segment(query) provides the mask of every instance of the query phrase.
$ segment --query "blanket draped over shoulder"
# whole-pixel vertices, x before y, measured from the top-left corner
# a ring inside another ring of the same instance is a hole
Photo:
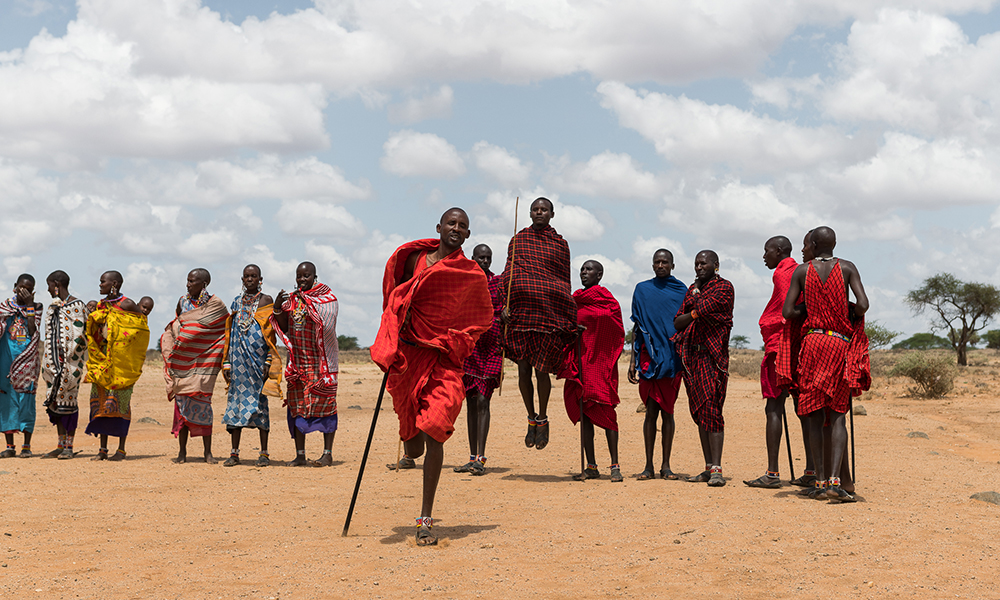
[[[680,373],[682,366],[673,343],[670,339],[676,332],[673,323],[674,317],[683,302],[687,288],[677,277],[670,276],[665,278],[654,278],[637,284],[634,291],[631,305],[632,319],[636,326],[633,342],[633,360],[639,374],[643,379],[654,380],[673,377]],[[644,348],[650,359],[648,369],[643,370],[639,359]]]
[[[336,398],[338,386],[339,356],[339,346],[336,335],[336,323],[340,305],[329,286],[318,282],[309,290],[293,290],[281,308],[292,320],[297,311],[304,311],[303,317],[312,324],[305,330],[311,333],[311,339],[300,344],[299,348],[278,326],[272,314],[271,321],[274,330],[286,347],[290,349],[284,375],[286,382],[290,385],[300,386],[305,396],[328,398],[332,403],[332,412],[321,406],[315,415],[311,409],[301,416],[308,417],[336,414]],[[293,359],[298,351],[309,355],[318,367],[317,373],[308,373]],[[289,326],[295,327],[290,321]]]
[[[41,324],[41,314],[36,312],[35,316],[36,330],[25,348],[18,356],[14,357],[8,375],[13,391],[20,393],[29,393],[35,391],[38,379],[41,363],[38,347],[40,342]],[[21,315],[23,309],[10,298],[0,304],[0,336],[5,335],[9,317]]]
[[[383,280],[383,313],[379,331],[370,351],[373,361],[389,375],[387,387],[393,398],[394,408],[400,420],[401,439],[411,439],[420,429],[443,443],[451,434],[465,394],[462,379],[463,362],[471,353],[479,337],[492,326],[494,312],[484,273],[477,263],[465,257],[460,248],[429,267],[418,265],[412,278],[401,283],[407,259],[416,251],[421,261],[440,246],[438,239],[422,239],[405,244],[396,250],[387,263]]]
[[[245,340],[252,351],[256,343],[266,344],[267,354],[271,357],[271,361],[267,376],[263,382],[262,393],[267,396],[282,399],[282,394],[280,386],[282,375],[282,362],[276,346],[276,334],[270,318],[273,312],[273,304],[258,307],[254,316],[254,320],[259,331],[255,331],[252,340]],[[232,312],[226,322],[223,356],[231,360],[234,354],[233,349],[235,342],[233,332],[234,322],[239,310],[238,304],[235,300],[231,308]]]
[[[229,314],[224,302],[217,296],[213,295],[208,302],[182,313],[167,325],[160,341],[168,399],[173,400],[176,396],[211,395],[222,363],[226,320]]]
[[[570,254],[568,244],[550,225],[540,229],[527,227],[516,234],[509,244],[507,262],[499,284],[502,293],[510,298],[508,309],[511,322],[505,328],[503,344],[509,358],[516,360],[527,360],[537,369],[544,372],[554,372],[562,361],[564,348],[576,338],[577,310],[571,294],[570,273]]]
[[[578,290],[573,294],[577,307],[579,324],[587,329],[581,331],[578,343],[567,346],[565,358],[557,377],[566,379],[564,390],[564,400],[568,415],[574,423],[579,422],[579,400],[583,398],[584,412],[594,424],[605,429],[618,430],[615,408],[620,402],[618,392],[618,360],[623,350],[625,334],[620,304],[604,286],[596,285],[589,288]],[[582,354],[577,354],[578,347],[582,349]]]
[[[696,309],[698,317],[682,331],[676,333],[672,338],[682,361],[696,352],[707,352],[711,357],[716,367],[723,372],[728,372],[729,360],[728,346],[730,333],[733,325],[734,289],[730,282],[717,276],[703,286],[697,294],[693,294],[694,284],[690,286],[682,305],[675,315],[676,317]]]
[[[103,300],[87,318],[87,330],[88,352],[87,371],[90,382],[108,390],[117,390],[129,388],[139,379],[150,337],[146,317],[140,313],[126,312]]]
[[[42,369],[42,376],[50,386],[45,403],[49,410],[59,413],[75,413],[78,409],[78,399],[79,387],[86,369],[87,341],[85,330],[87,314],[85,303],[79,299],[73,298],[66,301],[56,299],[48,306],[46,320],[46,339]]]
[[[504,300],[500,285],[500,278],[491,273],[487,273],[487,283],[493,307],[494,315],[492,326],[479,338],[471,355],[465,360],[463,381],[467,391],[475,390],[489,400],[493,391],[499,384],[501,374],[503,359],[500,343],[502,328],[500,316],[504,305]]]

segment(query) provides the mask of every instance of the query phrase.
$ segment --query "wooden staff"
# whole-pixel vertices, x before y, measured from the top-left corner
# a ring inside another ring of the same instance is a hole
[[[849,400],[849,407],[851,431],[851,472],[852,480],[856,483],[857,479],[856,474],[855,449],[855,443],[853,403],[853,396]]]
[[[795,480],[793,461],[789,431],[787,416],[784,405],[782,405],[782,419],[784,427],[785,437],[790,469],[790,479]]]
[[[519,201],[519,197],[517,195],[515,205],[514,234],[513,233],[510,261],[510,272],[508,275],[508,286],[505,303],[503,310],[509,311],[512,279],[513,279],[514,254],[516,250],[517,220]],[[501,348],[502,354],[500,379],[498,385],[498,396],[502,394],[502,386],[504,378],[504,366],[505,352],[501,339]],[[504,324],[504,333],[503,338],[505,339],[507,335],[509,322]]]
[[[374,434],[378,417],[386,388],[389,371],[387,370],[383,379],[374,412],[370,430],[358,474],[352,498],[342,534],[342,538],[347,536],[363,476]]]

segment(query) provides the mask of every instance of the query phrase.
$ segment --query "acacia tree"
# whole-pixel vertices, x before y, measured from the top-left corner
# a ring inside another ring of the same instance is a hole
[[[942,273],[931,277],[925,280],[922,287],[908,292],[906,301],[915,314],[920,314],[926,309],[931,309],[937,317],[932,322],[932,330],[945,332],[947,338],[957,353],[957,363],[963,366],[967,364],[967,346],[977,333],[986,327],[994,315],[1000,311],[1000,290],[989,284],[962,282],[950,274]]]

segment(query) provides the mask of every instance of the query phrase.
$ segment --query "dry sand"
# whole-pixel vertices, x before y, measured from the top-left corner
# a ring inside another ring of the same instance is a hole
[[[172,413],[157,365],[149,364],[136,389],[127,462],[91,462],[97,439],[78,435],[76,460],[7,459],[0,462],[3,510],[0,556],[0,590],[3,598],[407,598],[422,595],[438,598],[502,597],[506,593],[543,598],[786,598],[810,596],[865,598],[1000,598],[996,579],[1000,506],[970,499],[972,493],[1000,489],[1000,406],[996,368],[986,365],[964,371],[954,395],[940,401],[905,398],[903,381],[877,380],[877,389],[860,400],[869,415],[856,417],[859,504],[839,505],[802,499],[795,488],[757,491],[741,484],[764,471],[763,411],[756,380],[733,377],[726,407],[725,487],[634,478],[644,463],[637,389],[622,380],[619,414],[624,483],[610,484],[603,435],[596,440],[603,479],[581,483],[569,479],[579,468],[579,434],[564,415],[560,383],[553,389],[551,445],[543,451],[523,447],[524,412],[511,367],[501,397],[494,396],[487,475],[475,478],[450,471],[468,458],[464,412],[448,445],[435,513],[441,546],[419,549],[412,543],[413,520],[419,513],[421,470],[390,472],[384,465],[397,459],[397,422],[386,397],[349,538],[340,537],[382,375],[372,364],[342,364],[339,426],[332,468],[251,467],[258,447],[256,432],[244,432],[242,466],[170,463],[178,448],[169,432]],[[676,472],[697,473],[702,466],[695,428],[683,398],[678,403],[673,465]],[[271,454],[276,461],[295,457],[281,408],[274,406]],[[56,446],[56,430],[48,424],[39,400],[36,454]],[[224,428],[216,424],[214,453],[224,459],[231,444]],[[801,438],[792,424],[797,475],[802,471]],[[321,453],[321,437],[313,433],[306,442],[310,458]],[[225,407],[222,385],[216,390],[216,421]],[[188,455],[200,457],[201,441],[193,439]],[[787,481],[787,457],[782,447],[782,477]],[[925,432],[929,439],[906,437],[911,430]],[[162,425],[136,422],[150,416]]]

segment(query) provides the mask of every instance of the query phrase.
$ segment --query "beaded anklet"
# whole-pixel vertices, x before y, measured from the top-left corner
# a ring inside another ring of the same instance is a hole
[[[433,519],[430,517],[417,517],[416,520],[416,525],[418,528],[424,526],[428,528],[433,528]]]

